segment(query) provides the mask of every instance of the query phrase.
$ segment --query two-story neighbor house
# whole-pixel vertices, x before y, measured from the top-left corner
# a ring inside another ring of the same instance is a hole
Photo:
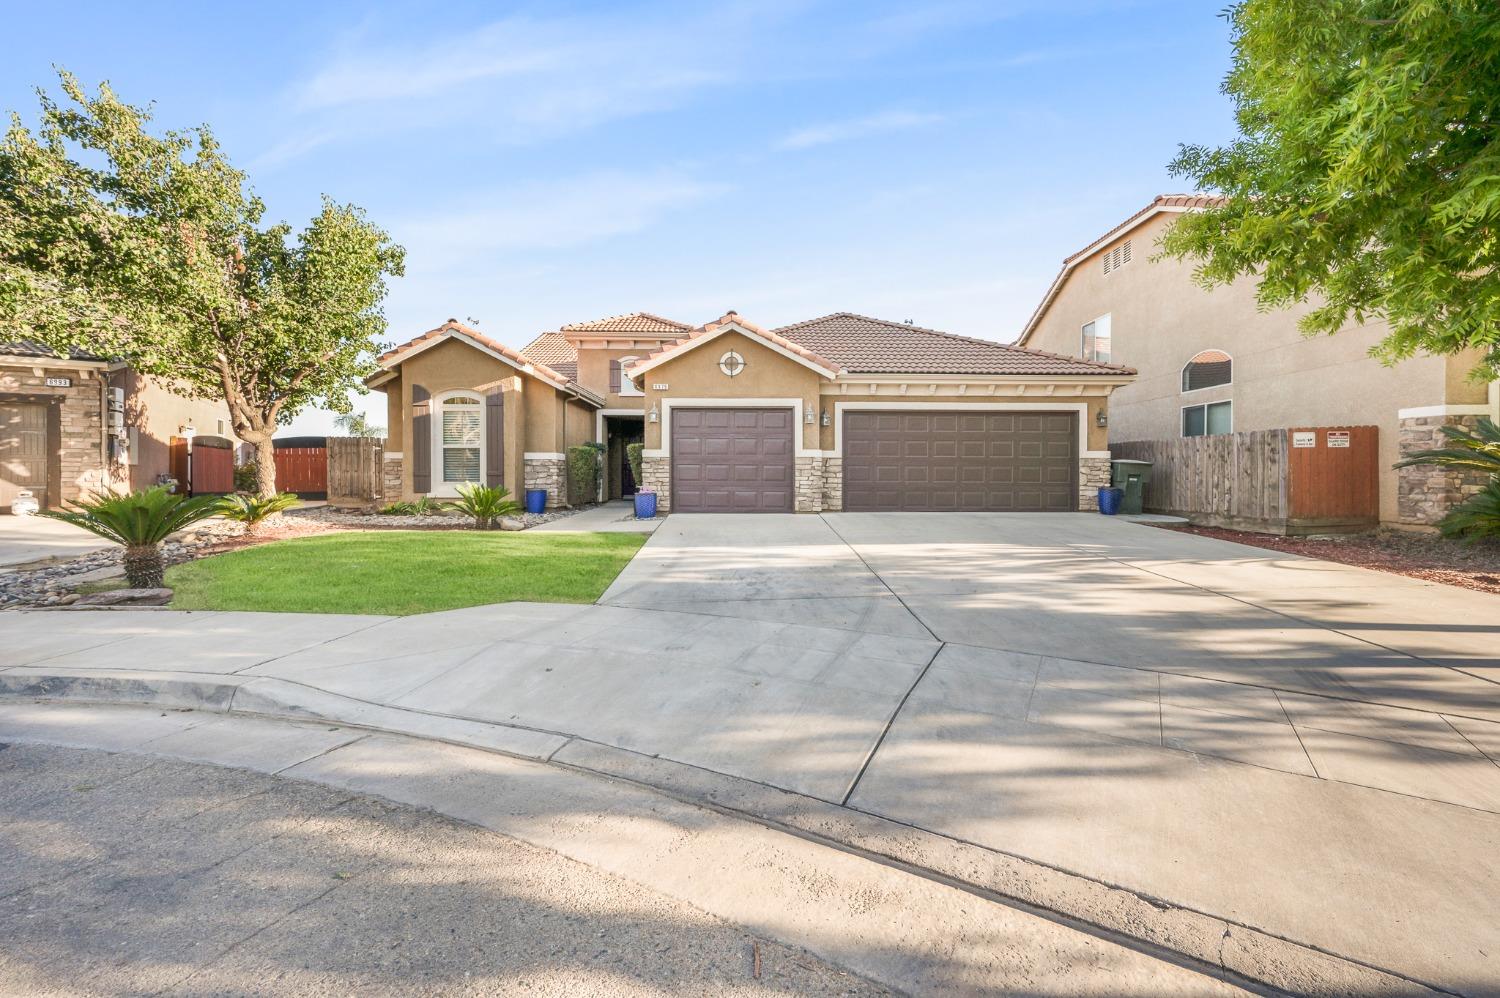
[[[605,496],[622,496],[635,490],[623,449],[635,440],[644,444],[643,486],[658,492],[658,509],[685,512],[778,512],[840,510],[966,510],[1059,511],[1096,508],[1096,489],[1109,475],[1105,431],[1110,393],[1134,377],[1129,368],[1039,352],[843,312],[767,331],[731,312],[698,328],[644,312],[563,326],[516,351],[452,320],[386,353],[368,385],[388,393],[387,496],[446,495],[470,480],[520,488],[546,488],[553,503],[565,494],[566,448],[589,440],[604,445],[608,467]]]
[[[1109,439],[1115,442],[1321,425],[1375,425],[1380,429],[1380,520],[1389,523],[1430,524],[1479,482],[1471,476],[1433,468],[1390,469],[1403,452],[1437,446],[1444,424],[1468,424],[1500,407],[1495,387],[1468,380],[1479,355],[1411,358],[1388,368],[1368,355],[1389,329],[1381,320],[1351,326],[1332,336],[1305,338],[1296,326],[1305,308],[1262,313],[1255,303],[1255,281],[1249,277],[1208,292],[1194,282],[1192,261],[1156,258],[1159,238],[1181,213],[1209,206],[1213,199],[1199,195],[1163,195],[1065,260],[1016,343],[1020,346],[1132,366],[1140,373],[1111,396]]]
[[[12,500],[24,489],[44,508],[56,508],[90,491],[144,489],[170,473],[170,440],[186,433],[222,437],[228,445],[234,443],[227,406],[221,401],[187,398],[117,362],[78,350],[63,358],[38,343],[22,342],[0,345],[0,512],[9,512]]]

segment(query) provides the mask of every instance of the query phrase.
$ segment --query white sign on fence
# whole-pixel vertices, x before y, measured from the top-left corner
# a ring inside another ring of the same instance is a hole
[[[1297,431],[1293,433],[1293,448],[1314,448],[1316,445],[1316,433],[1312,431]]]
[[[1327,431],[1327,446],[1330,448],[1350,448],[1350,431]]]

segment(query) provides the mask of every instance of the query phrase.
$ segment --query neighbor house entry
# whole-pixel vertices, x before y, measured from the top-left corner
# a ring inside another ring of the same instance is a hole
[[[55,444],[49,446],[49,438],[55,439],[55,432],[49,428],[49,411],[54,408],[43,402],[0,401],[0,508],[8,511],[17,494],[22,491],[30,491],[44,509],[59,498],[49,492],[49,479],[53,478],[54,463],[51,458]]]
[[[797,427],[796,412],[789,408],[674,408],[671,414],[672,512],[792,512],[794,487],[794,433]]]
[[[855,410],[846,412],[842,429],[844,505],[846,511],[992,511],[1003,512],[1070,511],[1078,509],[1078,414],[1069,412]]]

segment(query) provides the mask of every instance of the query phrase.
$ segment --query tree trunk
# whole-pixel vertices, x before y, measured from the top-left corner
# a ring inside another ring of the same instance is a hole
[[[257,469],[257,495],[261,498],[269,498],[277,495],[276,480],[275,450],[271,435],[267,432],[261,440],[255,441]]]
[[[127,583],[130,588],[160,588],[164,586],[164,567],[160,546],[152,545],[127,546],[124,555],[124,567]]]

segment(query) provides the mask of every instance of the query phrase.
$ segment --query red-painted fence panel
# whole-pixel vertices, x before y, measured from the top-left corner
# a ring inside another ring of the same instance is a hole
[[[328,485],[328,453],[326,447],[292,448],[277,448],[275,454],[277,490],[281,492],[293,492],[305,497],[326,497]]]

